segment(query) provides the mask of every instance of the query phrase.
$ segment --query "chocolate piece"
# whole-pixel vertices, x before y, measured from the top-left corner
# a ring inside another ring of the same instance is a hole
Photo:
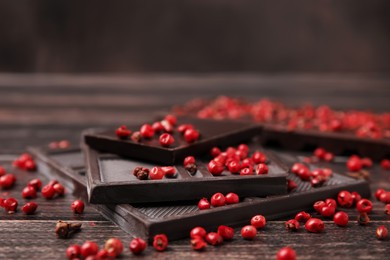
[[[216,146],[225,147],[238,144],[241,142],[250,140],[253,137],[261,133],[261,128],[257,124],[235,121],[231,121],[223,120],[219,121],[213,120],[207,120],[192,118],[178,118],[178,124],[192,124],[200,133],[200,139],[192,143],[188,144],[184,139],[180,133],[176,130],[172,134],[175,140],[174,144],[170,147],[162,147],[159,142],[159,134],[157,134],[151,139],[142,139],[141,142],[136,142],[130,139],[124,140],[119,139],[115,134],[115,130],[100,132],[85,132],[84,137],[85,143],[89,145],[90,147],[100,151],[119,155],[121,156],[144,160],[170,165],[177,163],[181,163],[186,156],[203,154],[207,153],[212,147]],[[129,128],[134,131],[139,129]]]
[[[390,158],[390,140],[386,139],[373,139],[357,137],[349,133],[339,133],[323,132],[312,130],[294,130],[290,131],[272,124],[264,124],[264,128],[261,137],[261,141],[264,146],[275,146],[291,150],[306,151],[313,151],[316,147],[321,147],[338,155],[348,155],[357,154],[363,156],[367,156],[372,159],[378,161],[384,158]]]
[[[364,197],[370,197],[368,182],[361,180],[357,180],[334,173],[334,176],[321,187],[312,188],[308,182],[303,182],[292,173],[289,178],[293,179],[299,186],[288,195],[276,196],[265,198],[248,198],[237,204],[200,211],[194,203],[153,205],[149,204],[133,206],[129,204],[115,205],[92,205],[101,213],[131,235],[151,240],[155,234],[164,233],[172,240],[186,238],[193,227],[201,226],[209,230],[216,230],[219,225],[239,226],[246,224],[255,215],[262,214],[269,220],[290,216],[300,211],[312,210],[312,206],[315,201],[337,196],[338,192],[342,190],[356,191]],[[70,169],[67,159],[72,157],[78,162],[82,156],[81,151],[62,151],[62,154],[53,154],[47,150],[36,148],[30,148],[29,151],[35,156],[39,171],[51,177],[63,180],[67,179],[71,183],[86,183],[84,176],[79,168]],[[299,160],[296,156],[283,155],[283,160],[290,165]],[[85,193],[86,189],[84,185],[84,190],[76,189],[77,194]]]
[[[240,197],[278,195],[287,193],[286,181],[287,171],[287,167],[282,164],[270,153],[263,151],[270,160],[268,165],[269,169],[268,174],[243,176],[231,173],[226,170],[219,176],[213,176],[207,169],[207,162],[199,160],[197,160],[197,171],[193,175],[181,165],[175,165],[177,176],[176,178],[164,178],[160,180],[141,180],[134,176],[133,172],[135,168],[140,166],[150,169],[156,166],[165,166],[128,159],[110,154],[102,154],[90,148],[86,145],[83,145],[84,154],[87,162],[87,184],[90,203],[107,203],[112,204],[175,201],[198,200],[204,197],[211,197],[215,192],[220,192],[225,194],[231,192],[237,193]]]

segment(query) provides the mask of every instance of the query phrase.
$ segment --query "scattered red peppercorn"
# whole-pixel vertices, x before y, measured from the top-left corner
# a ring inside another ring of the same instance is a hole
[[[334,213],[335,215],[336,208],[331,206],[326,206],[322,207],[321,211],[321,215],[325,217],[333,217]]]
[[[214,158],[221,154],[221,150],[217,147],[213,147],[210,152],[210,155]]]
[[[210,233],[206,234],[205,239],[207,243],[214,246],[218,246],[222,244],[223,242],[223,238],[218,233],[214,232],[208,232]]]
[[[215,160],[211,160],[208,164],[208,170],[211,174],[216,175],[221,175],[224,170],[224,168],[223,164],[220,163]]]
[[[208,198],[202,198],[198,203],[198,208],[201,210],[208,209],[210,208],[210,204],[208,200],[206,199]]]
[[[288,247],[285,247],[281,249],[277,252],[277,260],[295,260],[296,258],[296,253],[292,248]]]
[[[261,163],[257,165],[256,166],[255,168],[256,174],[260,175],[263,174],[267,174],[269,170],[267,165],[263,163]]]
[[[235,193],[228,193],[225,197],[226,204],[234,204],[239,203],[239,196]]]
[[[17,210],[18,202],[15,198],[7,198],[9,199],[5,199],[2,204],[3,204],[3,206],[6,212],[10,213],[14,213]]]
[[[253,169],[250,165],[250,167],[246,167],[241,169],[240,174],[240,175],[245,176],[249,175],[253,175]]]
[[[207,233],[205,229],[202,227],[197,227],[193,228],[190,232],[190,237],[192,238],[199,237],[203,238],[205,237]]]
[[[117,238],[110,238],[105,242],[105,246],[104,249],[108,251],[109,256],[113,257],[117,257],[122,253],[123,249],[123,245],[121,240]]]
[[[361,161],[363,167],[367,168],[371,168],[373,164],[372,160],[370,158],[366,157],[364,158],[362,158]]]
[[[172,133],[174,129],[173,130],[173,125],[168,121],[167,120],[163,120],[162,119],[161,124],[163,127],[164,132],[171,133]]]
[[[340,191],[338,194],[337,201],[339,206],[343,207],[347,207],[347,208],[352,206],[353,204],[353,200],[352,196],[350,192],[343,190],[345,191]]]
[[[40,179],[36,178],[37,179],[33,179],[28,182],[27,186],[31,186],[37,191],[39,191],[41,188],[42,187],[42,183]]]
[[[44,186],[41,191],[42,196],[46,198],[47,199],[52,199],[54,197],[55,193],[55,191],[52,185],[48,184],[49,185]]]
[[[258,151],[257,151],[252,154],[252,158],[253,162],[257,164],[264,163],[266,162],[266,156],[262,153]]]
[[[193,250],[197,251],[201,251],[205,249],[207,246],[206,242],[202,239],[204,238],[199,237],[195,237],[191,239],[191,245],[193,249]]]
[[[292,167],[291,168],[291,172],[295,174],[298,174],[299,170],[303,167],[307,167],[301,163],[294,163]]]
[[[152,127],[155,133],[163,131],[164,129],[163,124],[162,126],[161,122],[157,121],[158,122],[154,122],[152,125]]]
[[[164,171],[159,167],[154,167],[150,170],[149,174],[149,178],[152,180],[159,180],[164,178]]]
[[[356,205],[356,209],[360,212],[364,212],[369,213],[372,211],[373,207],[373,205],[371,201],[367,199],[362,199],[358,201]]]
[[[38,207],[38,205],[34,202],[29,202],[27,203],[21,208],[24,213],[27,214],[31,214],[35,213],[35,212]]]
[[[390,203],[390,192],[388,191],[384,192],[380,195],[380,201],[387,204]]]
[[[305,222],[312,217],[311,216],[309,213],[308,213],[304,211],[300,211],[302,212],[297,213],[295,217],[295,221],[296,220],[299,222]]]
[[[385,240],[388,236],[388,230],[385,226],[381,225],[383,226],[379,226],[376,230],[376,235],[379,240]]]
[[[131,131],[124,125],[123,125],[118,128],[117,128],[115,132],[118,138],[122,139],[126,139],[131,135]]]
[[[37,197],[37,193],[35,189],[31,186],[26,186],[28,187],[23,188],[22,193],[22,197],[26,199],[33,199]]]
[[[241,168],[241,166],[239,162],[235,160],[234,160],[230,162],[229,161],[227,168],[228,166],[228,170],[233,174],[236,174],[240,172]]]
[[[351,192],[351,195],[353,200],[353,204],[355,204],[362,199],[361,195],[359,193],[355,192]]]
[[[383,189],[377,189],[377,190],[375,194],[376,199],[379,200],[380,200],[380,198],[381,194],[385,192],[385,190]]]
[[[147,138],[152,138],[154,135],[154,130],[151,125],[147,124],[143,124],[145,125],[142,125],[139,132],[140,132],[141,137],[145,138],[149,139]]]
[[[300,227],[300,226],[299,222],[295,219],[291,219],[287,221],[286,220],[285,225],[286,229],[290,231],[298,231]]]
[[[327,152],[324,157],[324,160],[327,162],[332,162],[334,159],[334,154],[329,152]]]
[[[131,140],[135,142],[140,142],[142,138],[141,133],[138,131],[136,131],[132,133],[131,136]]]
[[[358,216],[357,221],[359,225],[368,225],[370,222],[370,218],[369,218],[367,213],[365,212],[360,212],[360,214]]]
[[[340,211],[336,213],[333,218],[335,224],[339,226],[344,227],[348,225],[349,218],[348,214],[342,211]]]
[[[186,166],[189,164],[196,164],[196,161],[194,157],[192,156],[187,156],[184,160],[184,161],[183,165]]]
[[[308,232],[315,233],[319,233],[323,231],[324,229],[324,224],[322,220],[317,218],[311,218],[306,222],[305,227],[305,228]]]
[[[166,235],[164,234],[159,234],[154,236],[153,245],[153,246],[156,250],[161,252],[162,251],[166,250],[166,249],[168,245],[168,239]]]
[[[318,201],[314,203],[313,206],[313,207],[317,213],[321,213],[323,206],[324,208],[327,204],[323,201]]]
[[[312,176],[310,170],[305,166],[299,169],[297,174],[300,179],[304,181],[309,181]]]
[[[140,254],[146,249],[147,245],[145,241],[143,239],[139,238],[136,238],[132,240],[129,245],[129,248],[132,253],[136,255]]]
[[[211,205],[214,207],[218,207],[226,205],[226,201],[225,196],[221,193],[215,193],[211,198]]]
[[[96,255],[96,258],[100,260],[100,259],[104,260],[102,259],[109,259],[113,258],[109,255],[109,252],[105,249],[101,249],[101,251],[100,249]],[[89,260],[89,258],[95,258],[95,256],[89,256],[87,259]]]
[[[165,177],[172,178],[178,177],[177,176],[177,172],[175,167],[171,166],[163,166],[162,168],[161,166],[161,170],[163,171]]]
[[[329,198],[325,200],[325,204],[329,206],[331,206],[335,208],[337,207],[337,204],[335,200],[330,198]]]
[[[79,245],[75,244],[70,246],[69,246],[66,251],[67,258],[70,260],[74,259],[79,258],[81,251],[81,247]]]
[[[63,196],[65,193],[65,187],[62,185],[58,183],[57,183],[53,185],[53,189],[54,189],[56,194],[59,196]]]
[[[314,150],[314,156],[318,158],[319,160],[323,160],[325,158],[326,150],[323,148],[320,147]]]
[[[80,249],[80,254],[85,258],[87,258],[89,256],[93,256],[97,254],[99,250],[99,249],[98,245],[94,242],[90,241],[85,241],[87,242],[83,243]]]
[[[174,142],[175,141],[173,137],[171,137],[173,136],[167,133],[165,133],[160,136],[159,141],[161,145],[161,146],[166,147],[167,147],[171,146]]]
[[[219,225],[217,232],[223,239],[228,241],[233,239],[234,235],[234,229],[230,227],[222,225],[220,227]]]
[[[251,225],[245,225],[241,230],[241,235],[244,239],[248,240],[252,240],[256,237],[257,231],[256,227],[255,227]]]
[[[390,215],[390,204],[386,204],[384,210],[385,214]]]
[[[390,170],[390,160],[388,159],[384,159],[381,161],[381,165],[382,169],[386,170]]]
[[[6,174],[0,177],[0,187],[4,189],[9,189],[13,187],[16,181],[16,178],[14,174],[8,173],[10,174]]]
[[[290,192],[297,188],[297,184],[292,180],[291,179],[287,179],[287,186],[288,192]]]
[[[355,156],[353,156],[349,158],[346,164],[349,171],[354,172],[359,171],[361,170],[363,166],[360,158]]]
[[[74,200],[76,201],[73,201],[71,205],[71,210],[72,208],[73,213],[82,214],[84,210],[84,205],[83,201],[79,200]]]
[[[187,129],[184,133],[184,139],[185,139],[187,143],[192,143],[197,140],[198,140],[200,135],[198,131],[194,129],[190,128],[191,129]]]
[[[266,218],[262,215],[256,215],[251,218],[251,225],[258,229],[261,229],[265,227],[266,223]]]
[[[175,124],[176,126],[177,120],[176,116],[172,115],[173,114],[169,114],[167,115],[166,115],[164,119],[168,121],[170,124],[174,126]]]

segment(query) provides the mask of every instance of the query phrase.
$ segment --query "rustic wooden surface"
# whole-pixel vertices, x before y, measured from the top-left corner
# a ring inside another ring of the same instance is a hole
[[[111,126],[126,122],[141,122],[152,113],[169,109],[173,105],[184,102],[195,97],[212,97],[220,94],[233,95],[254,99],[266,96],[284,101],[294,105],[309,101],[314,104],[329,104],[339,108],[361,108],[382,111],[390,111],[390,78],[384,77],[339,76],[288,75],[276,76],[241,75],[165,76],[159,75],[127,77],[123,76],[107,77],[98,76],[30,75],[2,74],[0,80],[0,158],[3,165],[16,154],[22,152],[27,145],[42,145],[54,140],[66,139],[77,143],[81,129],[96,126]],[[390,240],[380,241],[375,238],[375,228],[382,224],[390,228],[390,217],[383,214],[383,204],[375,202],[374,211],[371,215],[372,223],[366,227],[358,226],[353,219],[347,228],[336,227],[331,221],[325,221],[326,231],[322,234],[310,234],[302,230],[297,233],[288,233],[283,226],[284,220],[268,222],[267,228],[259,233],[255,241],[244,241],[236,233],[236,239],[220,247],[209,246],[205,252],[195,252],[190,248],[188,240],[172,242],[167,253],[157,253],[149,247],[142,256],[174,259],[193,258],[222,258],[226,259],[249,258],[275,259],[275,254],[280,247],[291,246],[297,251],[298,259],[387,259],[390,254]],[[36,200],[39,205],[38,213],[32,216],[24,216],[20,211],[15,214],[9,215],[2,211],[0,215],[0,259],[63,259],[68,245],[94,239],[101,247],[105,240],[113,236],[120,237],[125,243],[124,258],[132,256],[127,247],[131,237],[88,207],[83,215],[75,216],[70,211],[70,203],[74,199],[70,193],[63,198],[47,201],[40,197]],[[57,239],[53,231],[56,220],[83,221],[83,229],[72,238],[67,240]],[[27,181],[37,176],[47,181],[40,173],[28,173],[16,170],[18,179],[17,186],[9,191],[1,191],[1,197],[14,196],[23,204],[20,192]],[[373,191],[378,187],[390,189],[390,172],[385,172],[377,166],[372,169],[371,187]],[[330,165],[344,172],[344,165]],[[354,209],[349,209],[350,216],[354,219],[356,214]]]

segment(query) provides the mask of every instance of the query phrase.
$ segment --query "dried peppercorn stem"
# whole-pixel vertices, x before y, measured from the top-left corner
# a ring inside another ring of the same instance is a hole
[[[72,232],[80,231],[82,224],[77,222],[75,223],[69,223],[62,221],[58,221],[56,225],[55,232],[59,238],[66,238],[70,236]]]

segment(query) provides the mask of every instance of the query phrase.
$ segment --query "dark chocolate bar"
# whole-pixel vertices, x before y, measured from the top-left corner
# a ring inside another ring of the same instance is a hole
[[[238,174],[233,174],[226,170],[219,176],[212,175],[207,169],[207,162],[203,161],[197,159],[197,170],[196,174],[192,175],[181,165],[174,165],[177,172],[177,178],[164,178],[160,180],[139,180],[132,173],[135,168],[139,166],[148,168],[150,169],[155,166],[164,166],[146,162],[129,159],[110,154],[102,154],[93,149],[89,148],[87,145],[83,145],[84,154],[86,158],[87,166],[87,183],[89,199],[90,203],[109,203],[113,204],[175,201],[198,200],[204,197],[211,197],[215,192],[227,193],[232,192],[237,193],[240,197],[278,195],[287,193],[287,167],[280,162],[277,158],[267,151],[261,150],[266,156],[268,160],[268,174],[242,176]]]
[[[252,216],[261,214],[270,220],[289,216],[303,210],[311,210],[315,201],[337,196],[338,192],[342,190],[357,191],[364,197],[370,197],[370,190],[367,182],[346,177],[335,173],[333,177],[321,187],[312,188],[308,182],[303,182],[291,173],[289,177],[297,183],[298,187],[288,195],[276,196],[265,198],[247,198],[237,204],[203,210],[198,209],[196,203],[177,204],[137,205],[124,204],[120,205],[92,205],[101,213],[131,235],[150,240],[156,233],[166,233],[170,240],[174,240],[188,237],[191,229],[196,226],[202,226],[208,230],[214,230],[220,225],[238,226],[249,223]],[[29,150],[35,157],[40,171],[51,177],[66,179],[76,188],[78,193],[86,192],[83,170],[77,166],[73,169],[72,162],[81,162],[82,155],[80,151],[72,150],[53,151],[39,148],[30,148]],[[283,160],[290,165],[299,160],[296,156],[283,154]],[[84,184],[84,189],[79,190],[80,184]]]
[[[219,121],[198,119],[194,118],[178,118],[178,124],[191,124],[200,132],[200,138],[195,142],[188,144],[177,130],[171,133],[175,140],[171,147],[162,147],[159,142],[158,133],[151,139],[142,139],[141,142],[136,142],[130,139],[122,140],[117,137],[114,129],[108,131],[96,132],[85,132],[84,137],[85,143],[91,147],[102,152],[110,153],[134,159],[138,159],[171,165],[175,163],[180,163],[187,156],[191,155],[193,156],[209,152],[212,147],[216,146],[221,147],[225,147],[238,144],[249,140],[253,137],[260,134],[262,128],[255,124],[236,121],[223,120]],[[134,131],[139,129],[129,128]]]

